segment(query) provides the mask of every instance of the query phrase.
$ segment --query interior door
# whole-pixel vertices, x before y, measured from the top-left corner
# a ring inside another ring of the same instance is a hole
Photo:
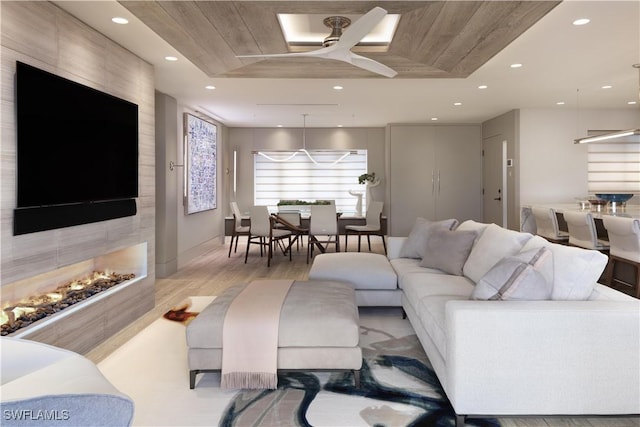
[[[506,152],[507,142],[499,135],[482,140],[483,142],[483,222],[488,223],[494,223],[507,228],[507,216],[506,209],[508,205],[506,198],[507,193],[506,182]]]
[[[451,218],[455,218],[462,222],[469,219],[477,221],[482,221],[481,144],[481,127],[477,125],[460,125],[450,126],[435,126],[437,143],[436,148],[436,219],[441,220]]]
[[[399,125],[390,127],[390,152],[389,156],[391,173],[390,180],[389,236],[407,236],[414,224],[417,217],[423,217],[435,221],[435,157],[433,139],[433,128],[417,125]]]

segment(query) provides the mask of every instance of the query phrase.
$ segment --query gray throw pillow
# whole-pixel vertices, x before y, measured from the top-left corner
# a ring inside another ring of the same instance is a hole
[[[505,257],[486,273],[476,285],[470,299],[481,300],[547,300],[551,298],[553,283],[553,254],[547,247],[526,251],[513,256]]]
[[[426,240],[428,239],[432,229],[439,228],[449,230],[453,229],[459,222],[455,219],[449,219],[437,221],[431,221],[424,218],[418,217],[407,239],[401,248],[399,256],[402,258],[409,258],[420,259],[424,257],[424,249]]]
[[[426,242],[424,256],[420,265],[423,267],[434,268],[438,269],[447,273],[459,276],[463,274],[463,267],[468,257],[474,242],[477,235],[476,231],[463,231],[459,230],[455,231],[445,230],[437,228],[431,231],[429,239]]]

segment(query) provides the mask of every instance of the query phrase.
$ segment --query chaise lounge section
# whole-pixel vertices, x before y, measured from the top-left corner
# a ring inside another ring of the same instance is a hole
[[[465,416],[554,415],[627,415],[640,413],[640,301],[596,282],[607,264],[607,257],[599,252],[551,243],[537,236],[504,229],[496,225],[465,221],[452,232],[447,225],[419,219],[409,237],[389,237],[388,242],[388,262],[395,272],[402,305],[458,417],[457,425],[463,425]],[[359,287],[377,272],[360,270]],[[315,277],[323,277],[323,271],[316,269]]]

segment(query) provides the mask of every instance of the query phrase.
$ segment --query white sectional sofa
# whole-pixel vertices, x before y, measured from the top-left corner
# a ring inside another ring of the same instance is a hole
[[[0,424],[4,426],[44,426],[51,425],[87,427],[94,426],[128,426],[132,423],[134,412],[134,403],[130,398],[117,390],[102,374],[94,363],[77,353],[38,342],[14,338],[3,337],[0,341],[1,361],[0,412],[2,416]]]
[[[396,274],[403,309],[415,330],[458,417],[458,424],[463,425],[465,416],[552,415],[615,415],[640,413],[640,301],[596,283],[607,263],[607,257],[599,252],[550,243],[539,236],[507,230],[496,225],[465,221],[454,231],[425,220],[417,222],[410,237],[389,237],[388,242],[388,260]],[[446,238],[474,235],[467,252]],[[358,286],[363,293],[367,277],[376,277],[375,271],[369,269],[358,276]],[[544,256],[527,263],[533,254]],[[322,271],[316,271],[315,276],[322,277]],[[413,233],[420,226],[423,232]]]

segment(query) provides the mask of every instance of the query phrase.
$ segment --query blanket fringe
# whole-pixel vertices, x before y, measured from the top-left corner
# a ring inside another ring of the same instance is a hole
[[[265,372],[230,372],[222,375],[221,382],[221,389],[277,389],[277,374]]]

